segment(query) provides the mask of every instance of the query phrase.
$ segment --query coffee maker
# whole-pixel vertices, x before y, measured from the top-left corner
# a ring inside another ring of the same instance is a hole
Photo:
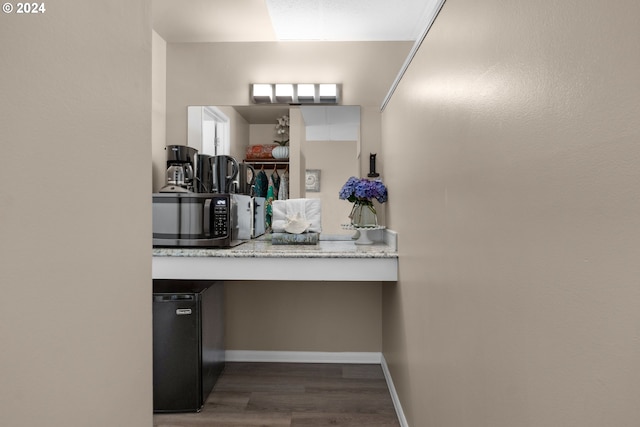
[[[237,189],[235,188],[234,181],[236,180],[239,170],[239,164],[233,157],[226,155],[218,155],[211,158],[213,182],[213,187],[217,193],[236,193]]]
[[[215,192],[212,161],[213,156],[198,153],[196,156],[195,167],[194,191],[198,193],[213,193]]]
[[[166,147],[167,155],[167,169],[166,174],[167,184],[159,192],[194,192],[194,167],[197,150],[191,147],[179,145],[170,145]]]
[[[249,164],[244,163],[240,163],[238,166],[239,170],[236,178],[233,182],[233,186],[238,194],[241,194],[253,196],[255,187],[255,179],[257,174],[253,166]]]
[[[236,186],[236,181],[238,174],[239,167],[238,163],[233,157],[225,155],[212,156],[198,153],[196,154],[193,191],[197,193],[226,193],[224,194],[238,193]]]

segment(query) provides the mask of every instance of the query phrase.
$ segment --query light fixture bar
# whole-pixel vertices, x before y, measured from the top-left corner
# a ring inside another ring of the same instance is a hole
[[[299,84],[281,83],[275,84],[250,84],[250,99],[252,103],[265,104],[338,104],[340,100],[341,84],[324,84],[303,83]]]
[[[274,103],[273,94],[273,85],[269,84],[253,84],[251,87],[251,98],[253,102],[258,103]]]
[[[294,98],[294,84],[275,84],[275,89],[276,99],[278,103],[292,103]]]
[[[315,103],[316,96],[316,86],[313,84],[297,84],[297,98],[299,103]]]
[[[337,103],[337,84],[319,84],[319,93],[320,101],[327,103]]]

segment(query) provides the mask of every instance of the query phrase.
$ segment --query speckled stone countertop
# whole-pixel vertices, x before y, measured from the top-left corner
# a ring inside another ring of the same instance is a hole
[[[397,250],[391,246],[383,243],[376,243],[372,245],[357,245],[352,241],[321,241],[316,245],[274,245],[268,240],[252,240],[231,248],[219,249],[166,248],[153,248],[153,256],[162,257],[168,256],[175,257],[196,257],[251,258],[398,258]]]
[[[156,279],[214,280],[235,281],[249,280],[270,281],[294,280],[299,281],[369,281],[373,283],[383,281],[392,282],[397,280],[398,265],[397,234],[389,229],[375,237],[375,243],[370,245],[356,245],[350,236],[322,236],[317,245],[273,245],[267,236],[252,240],[231,248],[209,249],[187,248],[153,248],[152,277]]]

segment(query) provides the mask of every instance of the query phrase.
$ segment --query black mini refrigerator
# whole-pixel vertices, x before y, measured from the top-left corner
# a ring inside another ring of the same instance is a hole
[[[153,280],[153,390],[154,412],[200,412],[216,381],[224,367],[224,345],[223,282],[205,281]]]

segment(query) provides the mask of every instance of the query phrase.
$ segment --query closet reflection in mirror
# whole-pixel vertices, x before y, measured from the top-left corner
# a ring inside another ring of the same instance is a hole
[[[360,106],[298,106],[276,105],[219,106],[188,106],[188,145],[205,154],[214,155],[230,155],[239,161],[253,164],[256,169],[272,169],[276,167],[281,171],[288,167],[290,185],[289,198],[319,198],[322,203],[322,228],[324,234],[349,234],[340,225],[348,222],[348,215],[351,208],[350,204],[338,198],[338,191],[350,176],[360,176]],[[272,159],[256,160],[247,159],[247,151],[250,146],[267,145],[276,145],[281,136],[276,133],[277,118],[290,115],[289,145],[289,159],[277,161]],[[322,170],[320,191],[306,194],[305,185],[305,169]]]

